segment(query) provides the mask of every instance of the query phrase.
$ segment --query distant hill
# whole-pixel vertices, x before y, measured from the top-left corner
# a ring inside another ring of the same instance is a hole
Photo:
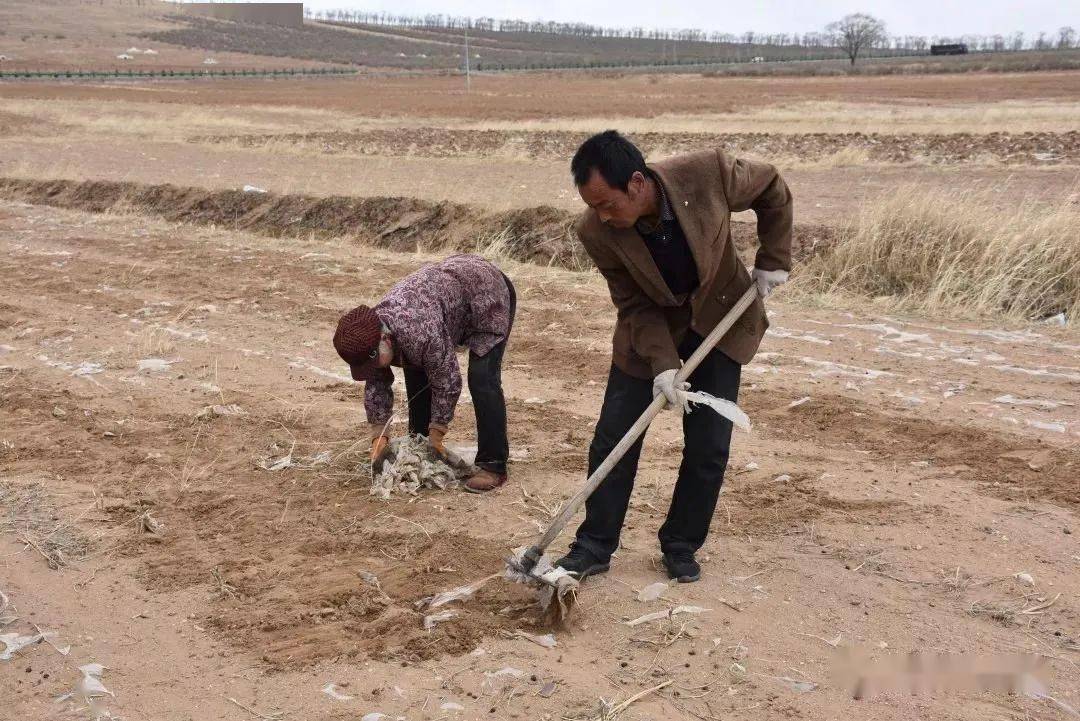
[[[172,29],[150,33],[144,36],[155,41],[219,51],[245,52],[384,68],[399,68],[413,70],[456,70],[465,67],[465,35],[460,29],[406,28],[378,25],[309,20],[304,29],[295,29],[187,18]],[[756,57],[775,60],[841,58],[837,49],[754,45],[697,41],[674,41],[643,38],[579,37],[543,32],[504,32],[487,30],[469,32],[469,65],[478,70],[532,69],[558,67],[686,65],[744,62]]]
[[[176,69],[205,68],[209,59],[214,67],[227,68],[311,67],[325,64],[302,56],[284,60],[281,53],[260,53],[255,46],[224,53],[213,47],[185,44],[172,44],[156,38],[156,34],[187,26],[174,18],[176,5],[152,0],[0,0],[0,57],[0,70],[114,69]]]
[[[8,58],[0,63],[3,69],[189,68],[200,67],[209,59],[224,68],[342,64],[375,68],[415,70],[457,70],[464,66],[464,34],[458,29],[401,28],[381,25],[308,21],[302,30],[178,15],[176,5],[155,0],[1,0],[0,5],[0,54]],[[608,65],[643,65],[746,60],[759,55],[769,58],[806,58],[810,52],[804,48],[691,41],[676,42],[643,38],[585,38],[545,32],[503,32],[475,30],[470,33],[470,64],[481,70]],[[819,57],[824,50],[816,49],[812,56]]]

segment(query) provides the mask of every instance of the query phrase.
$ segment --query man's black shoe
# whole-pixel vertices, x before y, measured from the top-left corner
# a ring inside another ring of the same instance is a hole
[[[608,572],[610,566],[609,562],[600,559],[590,552],[576,544],[572,544],[567,554],[555,562],[555,565],[564,569],[572,574],[579,580],[583,580],[591,575]]]
[[[663,557],[663,563],[668,572],[670,578],[675,579],[680,583],[697,582],[700,578],[700,566],[695,559],[693,553],[687,552],[678,552],[674,553],[665,553]]]

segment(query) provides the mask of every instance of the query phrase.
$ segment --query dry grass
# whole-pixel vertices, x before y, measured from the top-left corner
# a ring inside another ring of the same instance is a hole
[[[814,258],[802,268],[792,291],[834,294],[882,300],[908,310],[939,314],[999,315],[1016,320],[1038,319],[1064,312],[1072,326],[1080,323],[1080,244],[1077,240],[1080,208],[1068,200],[1053,204],[997,196],[986,192],[933,192],[907,186],[865,207],[858,217],[842,231],[835,248]]]
[[[776,62],[728,65],[708,70],[703,73],[706,77],[794,77],[881,76],[974,73],[1010,73],[1071,70],[1080,67],[1080,53],[1073,50],[1049,50],[1016,52],[978,53],[956,56],[924,56],[863,59],[853,67],[845,60],[830,60],[800,63]]]
[[[176,349],[176,344],[173,336],[163,329],[156,327],[146,327],[136,334],[131,343],[132,351],[142,357],[151,357],[162,358],[174,353]]]
[[[456,123],[459,128],[507,130],[562,130],[589,132],[608,127],[616,127],[627,133],[662,132],[730,133],[735,132],[801,133],[819,132],[942,133],[1007,131],[1012,132],[1061,132],[1080,129],[1080,102],[1068,101],[1011,101],[964,103],[855,103],[824,101],[793,102],[758,108],[711,114],[682,114],[651,117],[629,117],[625,116],[556,118],[539,120],[487,121]]]
[[[862,132],[866,133],[1057,132],[1080,130],[1080,102],[1063,101],[1007,102],[924,105],[822,102],[803,102],[715,114],[678,114],[647,118],[616,116],[531,120],[466,122],[448,118],[367,117],[334,110],[288,106],[185,106],[158,102],[158,95],[176,96],[190,91],[181,87],[163,86],[147,90],[147,102],[125,101],[96,102],[76,100],[0,99],[0,111],[56,126],[68,133],[103,133],[180,140],[200,135],[257,133],[264,134],[425,126],[467,130],[547,131],[558,130],[585,133],[612,126],[628,133],[823,133]],[[322,148],[304,148],[304,153]],[[528,157],[523,149],[518,156]]]
[[[90,541],[73,526],[77,519],[59,522],[57,513],[50,503],[45,487],[39,483],[19,484],[0,482],[0,532],[14,535],[18,541],[41,555],[52,569],[58,569],[67,565],[72,561],[84,557],[90,548]]]
[[[300,131],[316,125],[329,130],[354,129],[359,125],[357,119],[346,114],[322,109],[281,106],[260,106],[237,108],[194,106],[180,106],[157,102],[111,101],[107,103],[65,100],[0,100],[0,110],[41,123],[47,123],[62,130],[64,135],[81,134],[101,134],[111,136],[134,136],[160,140],[182,141],[191,135],[221,133],[280,133]]]

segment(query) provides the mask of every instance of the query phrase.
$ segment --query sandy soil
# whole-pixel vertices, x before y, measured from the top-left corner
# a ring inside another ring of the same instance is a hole
[[[414,718],[595,718],[600,698],[619,701],[672,680],[625,711],[625,718],[801,717],[928,718],[1068,717],[1054,702],[992,693],[880,694],[856,702],[831,671],[841,649],[861,649],[878,659],[900,659],[915,649],[969,655],[1035,653],[1045,657],[1047,693],[1077,706],[1077,495],[1080,382],[1077,337],[1059,332],[826,312],[772,301],[773,330],[746,376],[742,403],[756,423],[753,433],[737,435],[729,480],[704,556],[702,583],[669,589],[663,600],[641,604],[635,590],[661,579],[655,537],[681,452],[676,420],[665,416],[651,432],[624,539],[611,576],[586,582],[575,614],[549,651],[517,635],[542,633],[521,587],[497,582],[449,621],[425,632],[415,600],[498,570],[501,553],[527,542],[582,479],[585,452],[603,387],[612,317],[604,288],[595,276],[509,263],[523,301],[505,372],[516,462],[511,485],[491,497],[438,492],[381,502],[367,495],[358,390],[344,378],[327,340],[338,310],[367,299],[425,260],[335,241],[280,240],[117,215],[93,215],[5,202],[0,208],[4,289],[0,298],[3,484],[9,490],[43,483],[51,524],[79,530],[90,554],[57,572],[19,536],[5,535],[3,589],[19,616],[4,631],[53,630],[67,657],[40,643],[3,665],[15,718],[61,718],[81,706],[76,700],[53,702],[78,680],[77,665],[95,660],[109,667],[101,679],[116,696],[95,703],[118,716],[174,719],[250,717],[228,698],[268,716],[337,719],[377,712]],[[635,627],[621,621],[680,603],[711,610]],[[452,429],[454,442],[471,444],[473,423],[466,403]],[[259,466],[290,452],[300,465],[273,473]],[[206,406],[234,404],[240,415],[203,414]],[[140,359],[168,360],[163,370],[138,370]],[[320,690],[329,682],[352,699],[337,701]],[[362,571],[379,577],[380,590],[364,583]],[[1034,588],[1011,575],[1029,572]]]
[[[768,304],[773,325],[760,354],[745,370],[741,404],[755,422],[752,433],[737,433],[724,495],[703,554],[704,579],[641,603],[636,591],[663,579],[656,539],[682,452],[678,419],[665,414],[650,431],[623,541],[610,575],[587,581],[567,627],[543,628],[525,588],[498,580],[429,631],[416,601],[500,570],[504,553],[531,540],[583,480],[586,452],[606,380],[614,313],[597,275],[500,260],[518,287],[520,310],[504,371],[515,459],[510,485],[487,497],[448,491],[382,501],[370,496],[360,398],[328,342],[337,316],[431,259],[402,218],[447,237],[511,210],[560,229],[579,204],[562,157],[454,144],[490,136],[461,133],[482,128],[532,144],[620,121],[640,132],[768,132],[763,143],[801,142],[775,132],[867,132],[869,122],[895,133],[1013,132],[988,146],[1004,157],[1029,151],[1018,132],[1040,132],[1055,143],[1073,137],[1080,72],[1025,75],[809,79],[507,77],[478,79],[467,98],[452,79],[70,85],[8,84],[0,87],[0,176],[111,180],[196,187],[174,197],[183,226],[81,196],[76,209],[0,201],[0,633],[56,633],[0,662],[0,718],[85,718],[355,720],[371,712],[409,719],[599,719],[602,703],[631,701],[618,718],[1066,719],[1080,706],[1080,490],[1080,339],[1075,330],[887,315],[873,302],[847,313],[777,294]],[[799,228],[831,231],[869,200],[908,182],[949,189],[996,188],[1007,203],[1022,195],[1075,203],[1076,167],[972,162],[962,144],[939,166],[807,160],[808,146],[779,161],[795,195]],[[1041,687],[1013,674],[994,693],[955,688],[913,693],[870,682],[859,700],[837,668],[853,653],[871,676],[917,652],[947,655],[963,667],[990,655],[1017,669],[1020,655],[1043,663]],[[275,206],[280,228],[225,190],[249,184],[281,193],[363,196],[325,204],[327,217],[289,232],[289,203],[310,211],[313,202],[287,198]],[[87,705],[75,691],[80,664],[105,664],[101,681],[113,694]],[[452,444],[474,445],[472,409],[465,401],[451,430]],[[271,135],[266,148],[205,142],[205,136]],[[633,627],[624,621],[681,605],[706,608]],[[362,148],[318,148],[319,140],[371,132]],[[338,211],[364,219],[345,236],[331,231]],[[558,646],[546,649],[523,636],[550,632]],[[56,203],[82,191],[56,184]],[[273,472],[265,467],[291,454],[294,465]],[[51,203],[40,182],[25,197]]]

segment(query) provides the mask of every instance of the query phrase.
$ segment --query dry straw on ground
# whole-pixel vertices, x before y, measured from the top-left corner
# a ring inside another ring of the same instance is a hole
[[[1080,207],[1069,200],[1054,204],[994,195],[987,191],[946,193],[905,187],[865,207],[858,217],[842,231],[834,249],[811,259],[801,270],[794,292],[831,293],[887,301],[907,310],[936,314],[995,315],[1017,320],[1041,319],[1064,313],[1069,323],[1076,326],[1080,312],[1080,243],[1076,237],[1080,221]]]
[[[90,548],[90,543],[74,526],[75,520],[64,521],[59,518],[49,502],[45,487],[39,483],[17,484],[0,481],[0,534],[11,534],[20,542],[40,554],[52,569],[58,569],[84,556]]]

